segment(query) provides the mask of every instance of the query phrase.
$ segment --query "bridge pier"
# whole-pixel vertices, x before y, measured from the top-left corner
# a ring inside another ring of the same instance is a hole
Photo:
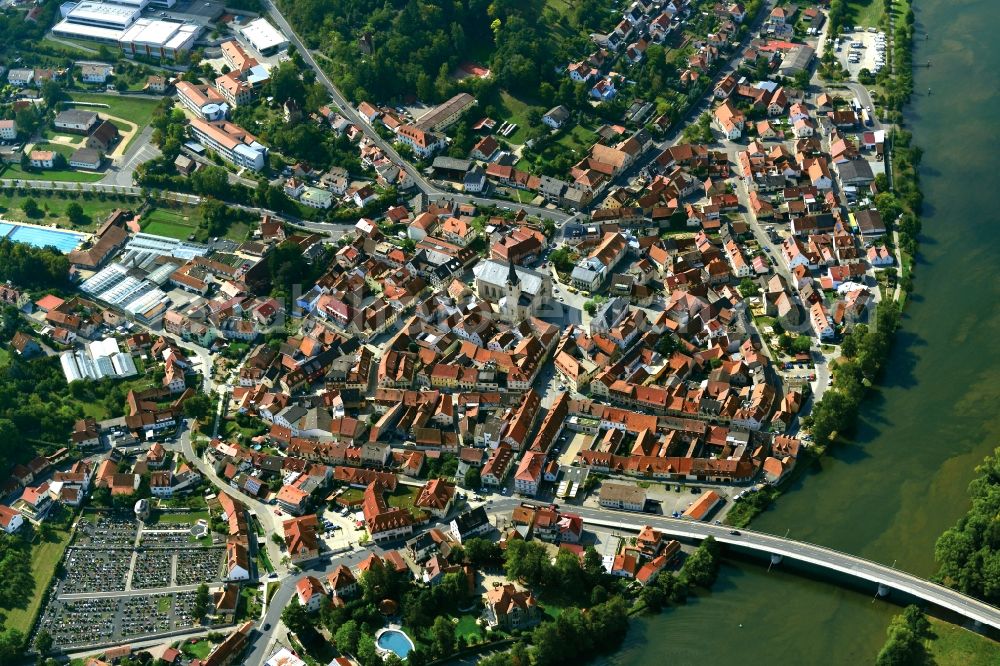
[[[768,566],[768,571],[770,571],[772,567],[776,565],[781,563],[783,559],[782,555],[774,553],[770,554],[770,562]]]
[[[879,583],[877,591],[877,597],[887,597],[890,593],[891,589],[882,583]]]

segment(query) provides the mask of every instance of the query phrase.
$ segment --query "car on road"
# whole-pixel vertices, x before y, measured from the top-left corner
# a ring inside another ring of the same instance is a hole
[[[729,534],[730,533],[732,535],[739,536],[740,534],[741,533],[737,530],[730,530]]]
[[[262,628],[263,628],[264,631],[269,631],[271,628],[271,623],[265,623]]]

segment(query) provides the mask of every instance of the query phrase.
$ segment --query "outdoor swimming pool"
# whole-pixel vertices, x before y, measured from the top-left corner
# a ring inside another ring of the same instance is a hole
[[[406,634],[401,631],[394,629],[385,629],[378,634],[377,639],[377,644],[379,648],[391,651],[404,660],[414,647],[412,642]]]
[[[67,253],[77,248],[84,238],[83,234],[62,230],[25,226],[3,222],[0,222],[0,238],[8,238],[13,241],[24,243],[37,247],[54,246],[62,252]]]

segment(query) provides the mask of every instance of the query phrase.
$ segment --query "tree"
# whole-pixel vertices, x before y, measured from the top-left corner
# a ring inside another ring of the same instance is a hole
[[[711,536],[703,541],[691,556],[687,558],[681,568],[680,577],[692,585],[708,588],[714,583],[718,570],[718,545]]]
[[[281,619],[291,632],[298,634],[309,627],[311,623],[307,610],[299,602],[297,597],[293,597],[290,603],[282,610]]]
[[[21,631],[12,628],[8,628],[0,632],[0,663],[15,663],[17,659],[21,657],[21,652],[24,647],[25,641],[25,636]]]
[[[758,295],[759,286],[752,278],[746,277],[740,282],[739,287],[740,294],[745,298]]]
[[[22,204],[22,210],[28,217],[33,218],[41,217],[43,213],[36,201],[32,198],[27,198]]]
[[[77,226],[86,226],[90,221],[84,213],[83,207],[77,202],[71,202],[66,209],[66,215],[72,225]]]
[[[276,533],[272,534],[272,540],[279,548],[283,548],[285,546],[285,542],[282,536]]]
[[[475,490],[479,490],[481,483],[481,474],[479,469],[475,467],[470,467],[464,475],[463,486],[468,489]]]
[[[376,666],[380,661],[376,648],[373,636],[367,633],[363,633],[359,638],[356,656],[362,666]]]
[[[195,193],[219,199],[228,199],[231,192],[228,173],[226,169],[220,166],[206,166],[191,174],[189,178],[192,188]]]
[[[922,664],[934,664],[933,660],[928,653],[923,641],[930,636],[930,624],[918,607],[912,605],[906,608],[903,613],[894,617],[887,628],[887,640],[876,659],[876,666],[918,666]]]
[[[352,620],[348,620],[339,627],[334,636],[334,642],[338,650],[345,653],[354,654],[358,651],[358,646],[361,632],[356,621]]]
[[[431,636],[432,650],[440,659],[449,656],[454,653],[456,644],[455,627],[449,619],[440,615],[434,622],[431,628]]]
[[[366,601],[373,602],[379,601],[390,594],[392,587],[391,575],[386,567],[376,566],[370,568],[362,574],[360,581],[359,581],[363,590],[363,596]]]
[[[300,107],[304,106],[306,90],[300,76],[300,70],[292,61],[285,61],[270,71],[270,92],[277,103],[282,104],[289,100],[295,101]]]
[[[194,616],[199,619],[203,618],[208,613],[209,607],[209,590],[207,584],[201,583],[196,590],[194,605]]]
[[[491,540],[476,537],[464,543],[464,548],[466,557],[472,566],[476,568],[498,564],[502,562],[503,556],[498,544]]]
[[[213,413],[215,405],[209,395],[202,393],[198,393],[186,399],[183,404],[184,414],[188,417],[200,422],[203,422],[209,415]]]
[[[41,655],[45,655],[51,652],[54,641],[51,635],[45,628],[39,630],[36,636],[34,644],[35,650]]]
[[[803,335],[804,336],[797,336],[793,341],[791,347],[793,352],[797,354],[806,354],[810,351],[812,344],[811,338]]]
[[[42,97],[47,107],[51,109],[59,102],[67,98],[67,95],[60,85],[53,79],[48,79],[42,84],[41,91]]]

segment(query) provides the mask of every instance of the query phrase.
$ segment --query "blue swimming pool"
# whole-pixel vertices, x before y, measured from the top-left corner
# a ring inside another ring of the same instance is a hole
[[[404,660],[413,648],[413,643],[406,634],[398,630],[392,629],[387,629],[380,633],[377,639],[377,646],[383,649],[391,651]]]
[[[0,237],[6,237],[14,241],[24,243],[38,247],[54,246],[65,254],[77,248],[85,237],[81,234],[68,231],[25,226],[0,223]]]

